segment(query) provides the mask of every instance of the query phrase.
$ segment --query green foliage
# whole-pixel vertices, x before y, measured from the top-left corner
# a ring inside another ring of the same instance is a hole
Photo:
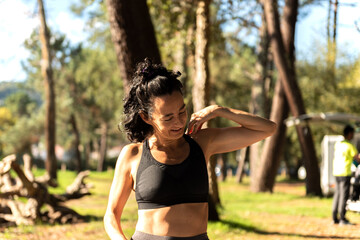
[[[11,109],[9,109],[5,107],[0,107],[0,129],[2,130],[6,129],[7,126],[12,125],[13,125],[14,121],[14,118],[10,110]]]
[[[0,107],[0,137],[3,136],[6,129],[13,125],[15,120],[12,115],[11,111],[8,108],[4,107]],[[5,143],[1,141],[0,142],[0,158],[2,157],[5,145]]]
[[[112,42],[110,41],[111,37],[109,29],[109,25],[105,1],[101,0],[82,0],[75,3],[70,7],[72,12],[78,16],[83,18],[86,22],[85,31],[90,35],[88,40],[91,46],[95,46],[101,48],[113,48]]]
[[[39,132],[41,129],[40,124],[43,122],[38,118],[39,114],[39,104],[34,96],[29,95],[31,92],[22,85],[18,83],[17,90],[12,93],[5,98],[3,107],[0,107],[0,157],[12,153],[18,153],[29,152],[31,144],[37,141]]]
[[[328,80],[330,75],[326,60],[327,54],[327,50],[323,48],[321,43],[315,43],[316,51],[312,52],[315,58],[301,60],[297,62],[297,73],[299,85],[301,89],[307,113],[338,112],[352,114],[356,114],[360,112],[360,107],[354,96],[360,95],[360,86],[358,83],[360,78],[359,73],[359,65],[360,59],[353,59],[349,51],[338,46],[338,63],[335,69],[335,85]],[[311,127],[317,154],[319,161],[321,158],[321,142],[324,135],[335,134],[342,134],[342,130],[343,126],[332,123],[322,123],[318,124],[314,123]],[[287,148],[288,153],[291,158],[301,159],[301,154],[300,147],[298,143],[295,128],[289,128],[289,148]]]
[[[22,91],[19,91],[7,97],[5,101],[5,105],[9,108],[14,115],[15,116],[19,117],[24,116],[30,116],[32,112],[36,110],[37,104],[34,100],[30,98],[30,96],[26,93]]]
[[[0,106],[2,106],[3,105],[6,98],[10,95],[14,93],[19,90],[18,84],[16,84],[13,82],[0,82]]]
[[[31,115],[31,117],[22,117],[17,119],[13,125],[8,126],[0,136],[0,142],[3,147],[3,155],[7,155],[13,153],[19,153],[30,152],[31,144],[38,142],[41,133],[43,129],[43,114],[36,113]]]
[[[182,59],[177,59],[179,54],[186,54],[194,51],[193,32],[195,25],[195,17],[196,3],[193,1],[180,1],[158,0],[149,0],[148,4],[154,27],[158,44],[164,65],[170,68],[178,67],[181,63]]]

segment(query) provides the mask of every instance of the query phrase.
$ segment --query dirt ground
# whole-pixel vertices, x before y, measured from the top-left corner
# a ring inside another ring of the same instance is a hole
[[[257,217],[268,219],[273,223],[270,231],[262,230],[262,231],[235,237],[232,239],[269,239],[273,240],[278,239],[280,240],[284,239],[342,239],[347,240],[356,239],[360,239],[360,225],[344,226],[332,225],[328,219],[322,219],[306,217],[292,217],[277,215],[276,218],[263,213],[260,217],[257,212]],[[12,236],[0,235],[0,239],[8,239],[45,240],[57,240],[61,239],[72,240],[77,240],[81,239],[92,240],[108,239],[100,223],[97,227],[92,226],[90,230],[85,222],[80,224],[66,225],[47,228],[38,227],[36,231],[32,233],[26,233],[22,232],[18,234],[12,232]]]
[[[268,239],[335,239],[360,239],[360,214],[352,212],[347,212],[347,218],[355,225],[347,226],[333,225],[330,217],[326,219],[304,216],[295,216],[276,215],[276,218],[271,217],[272,225],[271,230],[266,237]],[[278,183],[275,187],[274,191],[279,192],[290,193],[304,195],[304,192],[299,192],[299,188],[293,187],[304,185],[301,183],[296,184],[292,183],[291,184],[283,183]],[[267,218],[266,214],[264,214],[263,218]],[[271,234],[272,231],[275,234]]]

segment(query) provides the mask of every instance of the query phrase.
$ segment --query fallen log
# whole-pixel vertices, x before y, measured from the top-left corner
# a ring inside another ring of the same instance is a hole
[[[72,184],[66,188],[66,193],[59,195],[48,193],[48,180],[46,176],[41,178],[35,178],[31,170],[31,159],[29,155],[24,155],[24,169],[17,163],[15,155],[9,155],[0,161],[0,225],[8,224],[23,225],[33,225],[35,222],[40,221],[52,224],[57,223],[61,224],[82,222],[85,218],[75,211],[63,205],[67,200],[80,198],[90,194],[91,184],[84,183],[84,179],[90,174],[90,171],[80,172]],[[17,177],[15,180],[10,174],[10,169],[16,173]],[[18,198],[26,199],[25,203]],[[45,211],[41,211],[45,205]]]

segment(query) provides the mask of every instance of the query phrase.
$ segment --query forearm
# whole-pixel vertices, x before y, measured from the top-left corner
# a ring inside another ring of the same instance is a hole
[[[119,221],[117,219],[115,215],[110,213],[106,213],[104,217],[104,226],[107,233],[111,240],[126,240],[126,237],[123,232]]]
[[[258,131],[268,132],[272,132],[276,129],[276,124],[273,122],[269,120],[249,113],[241,110],[239,110],[223,107],[219,107],[215,110],[217,116],[225,118],[237,123],[243,127],[253,130]]]

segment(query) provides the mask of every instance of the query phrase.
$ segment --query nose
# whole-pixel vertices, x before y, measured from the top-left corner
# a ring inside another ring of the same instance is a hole
[[[185,124],[186,121],[187,120],[180,116],[177,116],[175,119],[174,125],[177,127],[183,127],[184,123]]]

